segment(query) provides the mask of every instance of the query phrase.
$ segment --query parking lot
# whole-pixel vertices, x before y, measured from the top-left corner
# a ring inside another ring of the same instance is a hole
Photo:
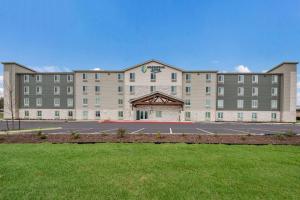
[[[259,134],[257,135],[274,134],[292,132],[300,134],[300,124],[285,124],[251,123],[228,123],[230,122],[223,123],[219,122],[211,123],[192,123],[188,124],[182,123],[122,123],[102,123],[95,121],[88,121],[82,122],[76,121],[72,122],[54,121],[21,121],[21,129],[54,128],[59,128],[54,130],[46,130],[42,132],[49,133],[70,133],[74,131],[82,133],[115,133],[120,128],[125,129],[127,133],[133,134],[144,133],[153,133],[188,134]],[[6,130],[7,125],[5,121],[0,121],[0,128],[3,132]],[[15,127],[18,127],[18,122],[15,122]],[[10,127],[12,122],[9,122]]]

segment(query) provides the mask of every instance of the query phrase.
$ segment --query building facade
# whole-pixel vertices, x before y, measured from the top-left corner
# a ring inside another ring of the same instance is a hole
[[[285,62],[264,73],[220,73],[216,71],[187,71],[155,60],[151,60],[123,70],[116,71],[96,70],[79,70],[71,72],[57,72],[45,73],[37,72],[22,65],[11,62],[4,62],[4,118],[36,119],[87,120],[140,120],[163,121],[234,121],[257,122],[294,122],[296,118],[296,90],[297,62]]]

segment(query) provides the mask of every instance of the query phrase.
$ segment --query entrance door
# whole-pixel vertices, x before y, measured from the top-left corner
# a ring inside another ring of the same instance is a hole
[[[148,119],[148,111],[143,111],[137,110],[136,113],[136,120],[139,120]]]

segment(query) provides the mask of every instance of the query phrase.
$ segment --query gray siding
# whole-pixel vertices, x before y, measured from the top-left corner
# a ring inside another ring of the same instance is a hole
[[[19,104],[19,108],[28,108],[51,109],[73,109],[75,104],[74,95],[75,91],[74,82],[74,77],[73,73],[69,73],[73,76],[73,82],[67,82],[67,75],[65,72],[64,74],[56,73],[60,75],[60,83],[54,83],[54,74],[46,74],[40,73],[42,74],[36,73],[38,74],[33,74],[29,75],[29,82],[24,84],[24,74],[18,74],[19,94],[20,99]],[[36,95],[36,86],[42,86],[42,95]],[[54,86],[60,86],[60,95],[54,95]],[[73,95],[67,95],[67,86],[73,86]],[[73,107],[67,107],[67,98],[73,98]],[[36,98],[42,98],[42,106],[37,108],[36,104]],[[60,98],[60,106],[55,108],[54,104],[54,98]],[[29,98],[29,107],[24,106],[24,100],[25,96]],[[29,86],[29,95],[24,95],[24,86]],[[36,82],[36,75],[42,75],[42,82]]]
[[[217,96],[217,100],[222,98],[224,101],[224,108],[217,108],[217,110],[235,110],[256,111],[254,110],[261,111],[280,111],[280,98],[281,86],[280,88],[281,80],[281,75],[278,75],[278,84],[272,84],[272,75],[264,74],[258,74],[258,83],[252,83],[252,75],[256,74],[244,74],[244,84],[238,83],[238,74],[217,74],[220,75],[224,75],[224,83],[217,83],[217,87],[224,87],[224,96]],[[239,99],[244,100],[244,109],[237,109],[237,100]],[[271,87],[278,87],[278,92],[277,96],[271,96]],[[271,99],[277,100],[277,109],[271,109]],[[244,96],[238,96],[238,87],[244,87]],[[252,87],[258,87],[258,96],[252,96]],[[258,100],[258,108],[252,108],[252,103],[251,101],[256,99]]]

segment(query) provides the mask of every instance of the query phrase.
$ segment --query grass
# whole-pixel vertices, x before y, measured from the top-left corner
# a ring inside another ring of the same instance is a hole
[[[98,144],[90,145],[68,144],[1,144],[0,149],[0,199],[300,199],[300,148],[295,146],[284,146],[210,145],[166,144],[161,145],[149,144]]]

